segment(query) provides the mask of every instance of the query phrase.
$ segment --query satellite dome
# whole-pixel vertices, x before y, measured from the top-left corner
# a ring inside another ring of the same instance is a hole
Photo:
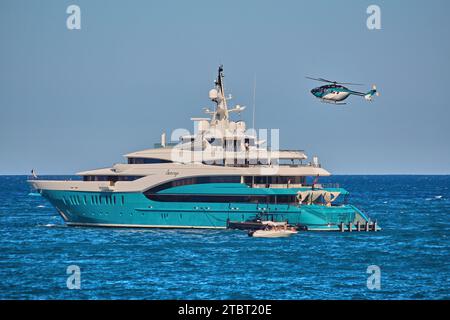
[[[215,89],[211,89],[209,92],[209,97],[212,101],[213,100],[218,98],[218,91]]]

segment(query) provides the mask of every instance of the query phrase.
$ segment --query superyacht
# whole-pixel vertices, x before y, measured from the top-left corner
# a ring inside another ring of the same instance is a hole
[[[309,163],[303,150],[280,150],[259,137],[252,128],[247,129],[245,121],[233,121],[230,115],[243,112],[245,108],[238,105],[228,108],[229,97],[225,95],[222,66],[220,66],[214,88],[209,91],[209,98],[215,105],[213,110],[203,109],[208,118],[193,118],[195,131],[191,134],[180,134],[177,143],[166,143],[166,134],[162,133],[160,141],[153,148],[126,154],[126,163],[116,164],[108,168],[79,172],[79,180],[49,180],[31,179],[28,183],[53,205],[67,225],[75,226],[178,228],[227,228],[231,222],[249,223],[257,221],[283,222],[309,230],[325,231],[342,230],[344,225],[348,227],[348,231],[369,224],[369,218],[359,209],[348,203],[348,192],[336,185],[330,186],[318,184],[318,178],[331,175],[320,164],[316,156]]]

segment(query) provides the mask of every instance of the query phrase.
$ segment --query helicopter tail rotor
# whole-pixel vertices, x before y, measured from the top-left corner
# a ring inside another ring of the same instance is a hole
[[[371,90],[364,95],[365,100],[370,101],[372,101],[374,95],[379,96],[380,94],[377,90],[376,85],[373,85]]]
[[[378,98],[380,96],[380,92],[378,90],[377,92],[376,85],[373,85],[372,88],[374,90],[376,90],[375,94]]]

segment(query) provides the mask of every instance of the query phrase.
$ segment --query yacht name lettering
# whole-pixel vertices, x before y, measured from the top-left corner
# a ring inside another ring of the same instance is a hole
[[[179,172],[167,170],[166,173],[166,175],[172,175],[176,177],[179,173]]]

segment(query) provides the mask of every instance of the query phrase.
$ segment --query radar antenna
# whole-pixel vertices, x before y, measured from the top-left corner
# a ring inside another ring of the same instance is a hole
[[[213,114],[213,120],[217,121],[228,120],[228,115],[227,100],[225,96],[224,87],[223,76],[224,78],[223,71],[223,65],[220,65],[218,71],[218,75],[215,81],[215,88],[209,91],[209,98],[216,103],[216,108]],[[210,113],[209,111],[205,113]]]
[[[209,91],[209,97],[212,101],[216,103],[215,111],[211,111],[207,108],[204,108],[204,113],[212,115],[211,122],[216,124],[220,122],[224,123],[229,121],[229,114],[234,112],[240,114],[246,108],[245,106],[237,105],[228,110],[227,101],[231,99],[231,94],[226,98],[225,93],[223,78],[224,78],[223,69],[223,65],[219,65],[218,74],[217,79],[213,82],[215,83],[215,87]]]

